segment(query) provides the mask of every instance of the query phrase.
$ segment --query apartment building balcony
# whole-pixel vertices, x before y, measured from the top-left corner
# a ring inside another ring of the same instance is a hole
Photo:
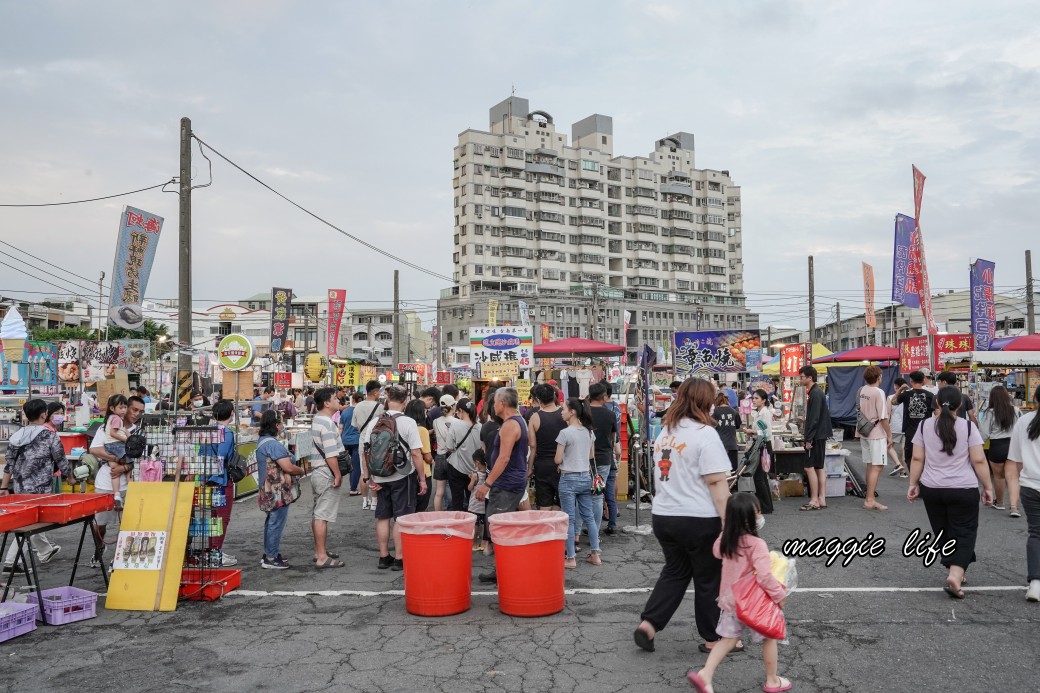
[[[530,162],[526,164],[525,169],[528,173],[543,174],[562,176],[566,175],[564,167],[552,163],[534,162]]]
[[[688,183],[670,182],[666,182],[659,185],[659,192],[663,195],[667,194],[672,195],[681,195],[690,198],[693,196],[693,190],[692,185]]]
[[[576,218],[576,226],[586,226],[604,228],[605,226],[605,221],[601,218],[586,216],[583,215]]]

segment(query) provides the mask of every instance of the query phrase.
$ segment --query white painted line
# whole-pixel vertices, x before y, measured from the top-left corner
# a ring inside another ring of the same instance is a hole
[[[230,591],[224,596],[261,597],[310,597],[314,596],[331,597],[400,597],[405,595],[403,590],[370,591],[366,590],[321,590],[277,591],[239,590]],[[817,588],[797,588],[796,593],[879,593],[902,592],[941,592],[942,588],[924,587],[821,587]],[[578,588],[563,590],[566,596],[585,595],[648,594],[652,588],[644,588],[594,588],[586,589]],[[965,592],[1002,591],[1013,591],[1026,589],[1020,586],[973,586],[966,588]],[[497,596],[497,591],[471,591],[471,597]],[[686,594],[693,594],[694,590],[688,590]]]

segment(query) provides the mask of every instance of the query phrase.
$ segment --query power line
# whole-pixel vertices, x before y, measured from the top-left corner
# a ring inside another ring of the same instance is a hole
[[[205,147],[227,163],[260,185],[308,215],[358,243],[368,248],[410,268],[450,283],[455,284],[452,278],[438,273],[394,255],[358,237],[351,234],[289,198],[237,164],[197,136],[193,134],[192,137],[198,141],[200,145]]]
[[[11,208],[22,208],[45,207],[60,206],[85,203],[100,201],[126,196],[163,187],[172,183],[176,182],[176,177],[159,184],[140,189],[116,194],[93,198],[62,202],[25,204],[0,204],[0,207]]]
[[[0,241],[1,244],[19,252],[33,259],[60,270],[77,278],[82,279],[93,284],[96,280],[88,278],[42,259],[22,249],[16,247],[4,241]],[[111,287],[103,285],[107,289]]]

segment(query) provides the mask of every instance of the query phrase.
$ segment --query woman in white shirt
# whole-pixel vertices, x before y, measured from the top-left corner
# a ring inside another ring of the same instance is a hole
[[[1027,600],[1040,603],[1040,416],[1035,410],[1021,417],[1014,426],[1009,449],[1006,467],[1014,466],[1016,475],[1021,485],[1021,503],[1026,515],[1028,528],[1027,547],[1027,578],[1029,586],[1026,596]],[[1034,392],[1034,403],[1040,408],[1040,387]]]
[[[1004,499],[1005,477],[1009,504],[1009,515],[1014,518],[1021,517],[1018,507],[1020,494],[1017,466],[1006,464],[1013,429],[1019,415],[1006,388],[998,385],[990,391],[989,406],[982,416],[979,427],[984,443],[986,455],[993,478],[995,496],[991,507],[1004,511]]]
[[[576,568],[576,551],[575,544],[578,527],[578,513],[589,530],[591,551],[586,560],[593,565],[601,565],[599,540],[599,523],[595,513],[591,490],[593,479],[594,458],[592,420],[589,405],[576,398],[569,398],[563,406],[563,421],[569,425],[558,434],[555,462],[560,472],[559,493],[562,510],[568,514],[569,518],[565,568]]]
[[[692,580],[694,585],[695,618],[699,634],[705,641],[698,649],[707,653],[720,638],[715,629],[721,612],[717,604],[721,579],[722,562],[712,554],[713,544],[720,534],[729,492],[727,478],[731,471],[729,460],[710,413],[716,394],[715,384],[707,380],[692,378],[681,383],[675,400],[664,415],[663,428],[654,443],[655,474],[657,481],[652,513],[652,525],[665,557],[665,565],[641,615],[642,620],[634,633],[635,643],[644,650],[653,651],[656,632],[665,628],[680,605]]]

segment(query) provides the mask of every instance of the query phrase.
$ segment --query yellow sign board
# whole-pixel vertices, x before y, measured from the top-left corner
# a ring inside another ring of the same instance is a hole
[[[480,376],[483,378],[497,378],[506,379],[514,377],[519,374],[519,363],[516,361],[499,361],[497,362],[484,362],[480,364]]]
[[[153,570],[131,569],[116,569],[111,575],[105,605],[107,609],[142,611],[172,611],[176,609],[180,585],[181,573],[188,537],[188,529],[195,485],[188,483],[164,482],[130,482],[120,525],[120,532],[155,532],[166,533],[166,541],[161,565]]]
[[[522,404],[528,404],[530,400],[532,384],[531,379],[517,379],[516,384],[516,388],[518,395],[519,402]]]

